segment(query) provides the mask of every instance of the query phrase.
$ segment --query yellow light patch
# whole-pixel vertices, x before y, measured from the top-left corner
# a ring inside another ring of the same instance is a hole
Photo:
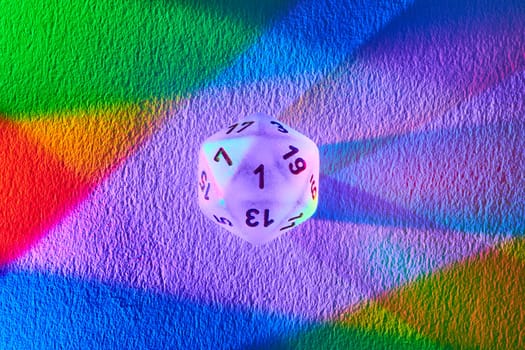
[[[513,257],[522,261],[525,262],[525,239],[523,238],[516,238],[503,245],[501,249],[506,255]]]
[[[424,337],[408,324],[391,312],[374,302],[370,302],[357,310],[357,311],[348,313],[341,316],[340,324],[346,326],[357,329],[360,329],[380,334],[394,335],[401,338]]]
[[[377,301],[381,306],[405,321],[426,337],[455,348],[481,348],[485,349],[506,348],[525,348],[525,342],[522,331],[525,327],[525,303],[525,286],[522,282],[525,278],[525,264],[497,250],[491,250],[425,277],[389,294]]]
[[[52,153],[69,168],[85,178],[92,179],[103,175],[113,166],[117,164],[142,142],[144,138],[151,134],[165,115],[166,104],[155,105],[152,103],[147,105],[135,105],[117,106],[102,110],[70,112],[52,116],[46,116],[36,120],[17,122],[21,129],[41,144],[43,148]]]

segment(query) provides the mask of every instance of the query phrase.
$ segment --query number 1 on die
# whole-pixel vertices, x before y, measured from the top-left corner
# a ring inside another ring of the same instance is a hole
[[[260,189],[264,189],[264,165],[262,164],[260,164],[254,171],[253,173],[255,174],[259,174],[259,187]]]

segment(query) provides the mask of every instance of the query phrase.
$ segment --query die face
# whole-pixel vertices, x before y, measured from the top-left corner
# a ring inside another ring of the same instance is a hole
[[[312,216],[316,209],[318,199],[317,186],[319,179],[319,153],[316,145],[306,137],[272,118],[264,116],[251,116],[214,135],[205,141],[200,151],[198,176],[199,204],[206,215],[229,231],[254,244],[264,243],[295,227]],[[240,134],[248,131],[252,127],[251,133]]]
[[[319,164],[317,148],[311,145],[303,139],[295,138],[290,138],[268,141],[268,139],[261,136],[256,136],[250,146],[250,149],[244,152],[244,157],[224,185],[224,199],[228,204],[241,203],[247,209],[251,202],[264,203],[273,203],[278,202],[281,207],[280,212],[284,211],[284,216],[291,208],[303,205],[305,194],[309,194],[318,180]],[[238,215],[242,211],[236,210],[234,215]]]
[[[308,173],[308,181],[306,182],[302,181],[301,195],[296,200],[286,218],[279,226],[282,233],[286,232],[296,227],[313,216],[317,208],[319,195],[318,191],[319,177],[319,159],[317,147],[308,158],[311,165]]]
[[[216,185],[220,187],[222,192],[226,190],[229,184],[239,170],[243,165],[243,161],[249,157],[249,153],[252,148],[257,138],[253,137],[247,137],[216,139],[209,141],[205,141],[201,148],[199,157],[201,162],[206,164],[216,181]]]
[[[201,152],[199,156],[199,164],[197,174],[198,185],[197,188],[199,205],[203,214],[216,224],[231,232],[232,232],[238,235],[242,235],[238,221],[229,211],[225,201],[223,187],[219,186],[204,154]]]
[[[307,220],[312,217],[315,212],[317,208],[318,202],[318,189],[316,178],[318,178],[318,175],[312,174],[308,183],[307,188],[303,194],[302,198],[299,199],[287,217],[288,217],[280,226],[280,230],[285,232],[292,229],[296,227]]]

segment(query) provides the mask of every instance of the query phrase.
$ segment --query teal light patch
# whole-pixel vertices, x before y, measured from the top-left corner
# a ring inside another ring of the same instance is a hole
[[[233,177],[237,171],[243,160],[247,155],[257,138],[249,137],[240,137],[242,138],[228,139],[209,142],[205,142],[203,146],[203,150],[205,158],[208,163],[214,178],[218,186],[223,189],[227,188],[228,183]]]
[[[318,204],[317,200],[313,201],[309,201],[308,200],[307,205],[304,209],[304,216],[297,220],[297,224],[299,224],[305,221],[312,216],[313,216],[317,208],[317,204]]]

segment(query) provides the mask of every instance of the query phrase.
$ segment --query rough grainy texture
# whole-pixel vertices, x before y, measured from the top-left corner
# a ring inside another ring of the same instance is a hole
[[[269,1],[256,5],[241,0],[76,1],[0,0],[0,295],[0,349],[111,349],[306,348],[525,349],[525,2],[516,0],[415,0],[311,0]],[[206,137],[254,111],[271,114],[318,142],[321,154],[320,206],[312,219],[267,245],[256,248],[228,233],[199,213],[197,202],[197,150]]]

